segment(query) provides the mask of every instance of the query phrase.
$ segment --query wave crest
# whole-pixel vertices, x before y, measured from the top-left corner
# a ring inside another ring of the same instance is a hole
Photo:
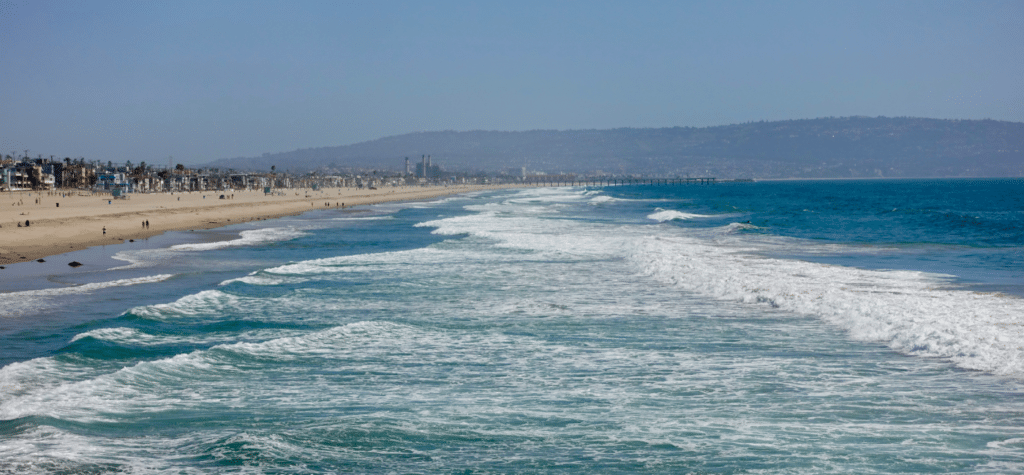
[[[708,215],[703,215],[691,213],[687,213],[673,210],[661,210],[659,207],[658,211],[647,216],[650,219],[662,222],[676,220],[686,220],[702,218],[709,218],[714,216]]]

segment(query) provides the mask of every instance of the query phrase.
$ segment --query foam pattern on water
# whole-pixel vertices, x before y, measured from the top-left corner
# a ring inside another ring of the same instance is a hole
[[[0,310],[0,317],[6,316],[10,317],[20,315],[32,311],[37,311],[50,305],[47,300],[50,298],[78,294],[90,293],[105,289],[131,286],[161,282],[174,277],[172,273],[155,275],[102,282],[98,282],[69,286],[26,291],[9,292],[1,294],[4,300],[4,304]]]
[[[701,218],[708,218],[713,216],[682,212],[674,210],[663,210],[659,208],[655,213],[648,215],[649,219],[655,220],[660,222],[676,220],[687,220]]]
[[[241,231],[239,238],[231,240],[203,243],[193,243],[174,245],[170,249],[178,251],[204,251],[220,249],[231,247],[248,246],[266,242],[281,241],[293,239],[301,236],[306,233],[293,227],[285,227],[283,228],[265,228]]]
[[[919,272],[865,270],[791,260],[760,257],[743,248],[730,249],[687,238],[651,237],[638,242],[630,258],[643,273],[686,290],[715,298],[765,305],[820,317],[845,329],[855,338],[884,341],[893,348],[909,354],[949,358],[966,368],[1024,377],[1024,301],[1002,295],[943,289],[949,284],[945,276]]]
[[[649,228],[580,224],[572,221],[513,216],[503,217],[497,211],[491,210],[472,215],[422,224],[436,227],[439,234],[454,235],[467,233],[500,241],[505,246],[566,254],[611,257],[621,252],[645,275],[709,297],[766,305],[822,318],[849,331],[854,338],[882,341],[907,354],[949,358],[966,368],[1024,377],[1024,301],[1012,297],[948,289],[948,276],[908,271],[877,271],[760,256],[765,251],[835,252],[841,245],[833,244],[821,245],[789,238],[749,237],[733,232],[744,225],[725,227],[726,240],[719,233],[671,227]],[[659,211],[660,221],[678,219],[678,212]],[[511,199],[505,203],[526,202],[537,207],[538,197]],[[550,202],[562,203],[584,195],[569,193]]]
[[[615,222],[578,219],[578,207],[592,208],[600,193],[578,189],[542,189],[505,193],[485,204],[479,196],[457,213],[427,213],[421,225],[446,239],[415,249],[308,258],[271,265],[166,303],[133,307],[102,327],[79,330],[59,354],[0,367],[0,473],[424,473],[478,472],[489,473],[881,473],[1024,473],[1024,409],[1010,349],[990,345],[1015,342],[1009,331],[996,335],[992,327],[1008,328],[1020,300],[955,290],[946,276],[908,271],[872,271],[765,256],[822,244],[759,234],[741,226],[688,229],[668,221],[643,224],[650,211]],[[98,349],[116,349],[120,359],[98,362]],[[953,364],[1000,373],[1011,379],[957,369]],[[965,301],[984,311],[955,317]],[[890,350],[940,358],[906,358]],[[920,348],[901,346],[903,340],[924,342]],[[965,355],[941,352],[958,344]],[[145,352],[145,359],[122,356],[131,351]]]

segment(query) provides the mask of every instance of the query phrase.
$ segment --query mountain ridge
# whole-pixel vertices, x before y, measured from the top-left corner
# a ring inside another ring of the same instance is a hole
[[[320,170],[325,172],[357,168],[404,170],[404,157],[416,164],[424,154],[449,170],[494,172],[526,168],[529,172],[593,174],[705,175],[758,178],[795,178],[1024,176],[1024,123],[1006,121],[852,116],[760,122],[701,127],[634,128],[508,131],[429,131],[395,135],[348,145],[301,149],[294,151],[217,160],[207,166],[253,170],[269,170],[271,166],[294,171]]]

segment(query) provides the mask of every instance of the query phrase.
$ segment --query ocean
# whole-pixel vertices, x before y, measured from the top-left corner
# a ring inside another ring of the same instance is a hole
[[[7,267],[0,277],[0,473],[267,473],[1024,473],[1024,181],[1017,179],[969,180],[784,181],[698,185],[539,188],[480,192],[438,200],[321,211],[203,231],[170,233],[141,242],[101,247]],[[75,270],[65,266],[72,259],[87,264]]]

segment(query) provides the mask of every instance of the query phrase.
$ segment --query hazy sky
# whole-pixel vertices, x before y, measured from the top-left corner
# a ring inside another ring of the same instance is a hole
[[[197,163],[222,158],[353,143],[396,134],[429,130],[512,130],[721,125],[749,121],[860,115],[906,116],[1024,121],[1024,1],[971,1],[643,2],[555,1],[280,2],[187,0],[106,2],[90,1],[0,0],[0,151],[106,160]]]

